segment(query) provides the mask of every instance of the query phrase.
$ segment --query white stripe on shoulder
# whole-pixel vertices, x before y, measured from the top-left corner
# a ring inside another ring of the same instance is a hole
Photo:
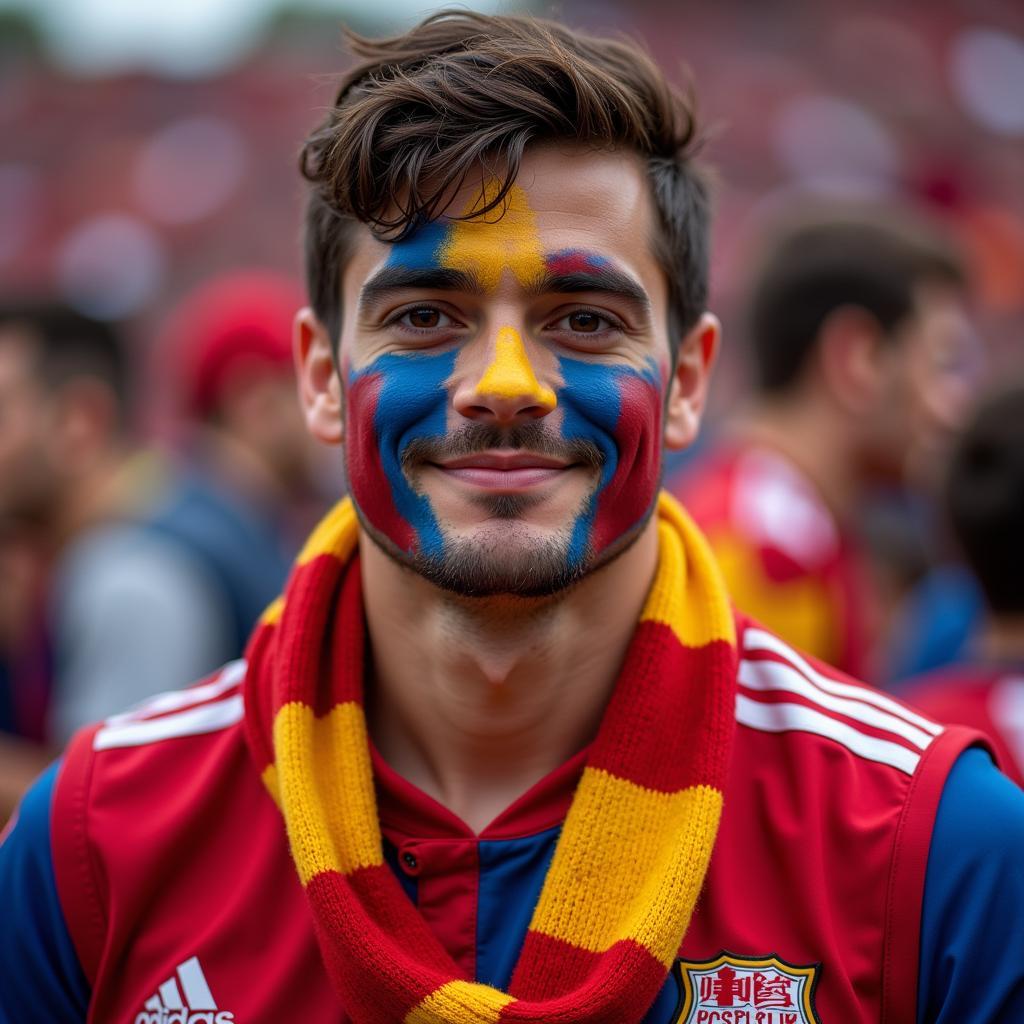
[[[204,704],[158,718],[124,721],[103,726],[94,736],[93,750],[138,746],[167,739],[209,733],[232,726],[242,719],[244,712],[244,701],[241,694],[235,694],[221,701]]]
[[[738,680],[746,688],[762,692],[783,691],[800,695],[823,708],[859,722],[901,737],[923,751],[931,744],[935,736],[873,705],[831,693],[815,685],[790,665],[771,660],[743,660],[740,664]]]
[[[774,733],[797,731],[815,734],[835,741],[859,756],[868,760],[892,766],[911,776],[916,769],[921,757],[901,744],[870,736],[828,715],[802,705],[787,703],[762,703],[741,695],[737,695],[737,722],[760,731]]]
[[[744,650],[749,653],[760,651],[770,651],[785,659],[815,685],[829,694],[846,697],[873,705],[915,726],[934,737],[943,733],[943,727],[885,695],[867,687],[856,686],[827,677],[813,667],[797,652],[772,634],[760,629],[748,628],[744,635]]]
[[[177,710],[212,699],[231,689],[243,681],[247,667],[246,660],[239,659],[225,665],[213,681],[201,685],[178,690],[168,691],[147,698],[126,711],[109,717],[105,720],[104,725],[115,725]]]

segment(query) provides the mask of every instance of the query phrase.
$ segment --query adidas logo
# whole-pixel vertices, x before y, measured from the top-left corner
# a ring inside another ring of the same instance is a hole
[[[173,975],[159,987],[156,993],[145,1002],[143,1010],[136,1016],[134,1024],[234,1024],[235,1018],[233,1012],[219,1011],[197,957],[193,956],[179,965]]]

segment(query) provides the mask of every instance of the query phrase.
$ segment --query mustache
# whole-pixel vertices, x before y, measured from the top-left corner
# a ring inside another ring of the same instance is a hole
[[[554,458],[570,463],[579,463],[599,469],[603,463],[602,452],[595,443],[585,439],[566,440],[553,434],[538,422],[501,429],[488,424],[469,424],[456,433],[430,438],[413,439],[405,447],[401,456],[402,469],[411,468],[414,464],[426,462],[440,462],[496,449],[519,449]]]

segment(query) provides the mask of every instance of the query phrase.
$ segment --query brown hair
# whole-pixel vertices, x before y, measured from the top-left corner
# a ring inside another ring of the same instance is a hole
[[[1024,532],[1020,529],[1024,518],[1024,379],[1018,375],[988,394],[977,407],[972,418],[954,448],[945,485],[944,503],[956,536],[994,614],[1016,617],[1024,613],[1024,591],[1020,583],[1024,570]]]
[[[705,180],[691,161],[698,139],[693,104],[669,83],[650,58],[636,43],[588,36],[551,21],[523,16],[492,16],[449,10],[432,15],[404,35],[375,41],[348,33],[350,47],[364,60],[342,80],[333,108],[303,146],[299,167],[311,186],[305,225],[306,271],[311,304],[337,345],[340,328],[340,278],[357,222],[365,223],[382,240],[402,240],[424,222],[438,217],[468,177],[482,169],[497,176],[502,188],[470,213],[475,217],[500,206],[516,178],[525,149],[533,142],[562,141],[633,150],[646,159],[652,196],[660,218],[660,236],[652,242],[669,282],[669,319],[673,345],[706,308],[709,204]]]
[[[966,288],[966,274],[955,246],[934,223],[906,208],[889,208],[853,201],[826,205],[806,204],[784,211],[763,237],[751,282],[748,314],[755,383],[761,394],[783,394],[797,385],[819,340],[822,327],[829,316],[843,306],[853,306],[871,314],[887,337],[896,338],[900,325],[914,313],[918,286],[933,283]]]

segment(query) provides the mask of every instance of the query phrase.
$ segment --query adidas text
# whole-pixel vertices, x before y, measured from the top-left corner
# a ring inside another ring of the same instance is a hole
[[[232,1012],[222,1011],[190,1011],[186,1009],[162,1010],[154,1011],[142,1011],[136,1016],[134,1024],[234,1024],[236,1018]]]

